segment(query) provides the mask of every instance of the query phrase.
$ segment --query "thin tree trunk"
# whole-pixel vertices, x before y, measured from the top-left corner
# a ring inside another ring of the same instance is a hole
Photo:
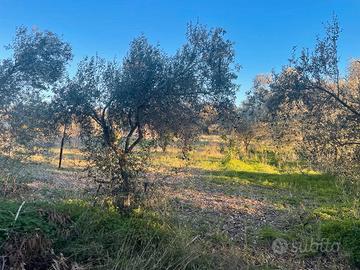
[[[63,135],[61,140],[60,151],[59,160],[58,169],[61,169],[62,162],[63,156],[63,151],[64,145],[66,134],[66,123],[64,126]]]
[[[246,156],[248,159],[250,155],[249,150],[249,145],[250,143],[249,142],[245,140],[244,143]]]

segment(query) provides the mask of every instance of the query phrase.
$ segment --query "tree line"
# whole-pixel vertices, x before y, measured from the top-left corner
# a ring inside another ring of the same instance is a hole
[[[291,60],[278,72],[257,76],[243,104],[235,105],[235,95],[239,87],[236,82],[238,70],[235,60],[234,43],[226,38],[226,31],[220,28],[209,29],[201,24],[188,24],[185,43],[172,55],[165,53],[160,46],[150,44],[145,36],[137,37],[132,41],[128,52],[122,61],[108,60],[98,56],[86,57],[78,64],[76,74],[70,78],[66,67],[73,57],[70,44],[50,31],[30,31],[22,27],[18,29],[12,44],[7,47],[12,55],[0,61],[0,128],[2,154],[14,158],[27,157],[43,149],[56,138],[61,137],[60,168],[63,145],[71,124],[76,123],[80,128],[80,134],[83,150],[89,162],[89,173],[103,189],[114,196],[117,204],[122,207],[132,204],[138,189],[143,188],[136,180],[149,157],[150,149],[159,146],[163,149],[175,138],[180,144],[184,158],[189,158],[188,154],[193,144],[201,134],[208,132],[210,126],[216,127],[216,133],[223,134],[229,145],[242,143],[246,154],[267,140],[275,147],[291,146],[297,159],[305,160],[308,165],[320,170],[341,173],[355,179],[360,169],[360,65],[359,61],[352,61],[346,76],[339,71],[338,40],[340,31],[336,18],[327,25],[324,37],[317,40],[313,50],[303,49],[298,56],[295,51]]]

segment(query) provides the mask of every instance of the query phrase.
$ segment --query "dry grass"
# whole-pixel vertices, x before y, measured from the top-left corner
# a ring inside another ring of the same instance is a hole
[[[79,149],[71,148],[65,148],[63,152],[62,168],[66,170],[79,169],[85,168],[87,164],[86,160],[84,159],[84,155]],[[46,164],[56,168],[58,166],[59,160],[59,149],[54,147],[48,149],[46,154],[40,154],[32,156],[30,160],[33,162],[42,164]]]

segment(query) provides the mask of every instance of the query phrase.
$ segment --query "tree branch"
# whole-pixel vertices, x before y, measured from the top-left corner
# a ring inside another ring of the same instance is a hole
[[[137,127],[138,126],[135,126],[131,128],[129,133],[128,134],[126,138],[125,147],[125,152],[127,153],[129,152],[129,148],[130,140]]]
[[[140,125],[137,126],[138,132],[138,138],[127,148],[125,152],[128,153],[130,153],[133,149],[143,138],[143,133],[140,127]]]
[[[312,90],[310,89],[315,88],[327,94],[333,98],[344,107],[351,112],[358,118],[360,119],[360,111],[358,111],[353,107],[340,98],[334,93],[330,91],[324,87],[323,87],[319,85],[315,85],[313,83],[311,88],[308,88],[308,90]]]

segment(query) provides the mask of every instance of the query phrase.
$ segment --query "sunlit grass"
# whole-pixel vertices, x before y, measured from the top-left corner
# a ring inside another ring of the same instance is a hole
[[[151,161],[152,165],[157,166],[169,168],[180,168],[184,166],[185,166],[185,162],[179,157],[180,155],[180,150],[174,147],[168,147],[165,153],[160,150],[158,150],[154,152],[153,153]]]
[[[233,160],[230,160],[225,169],[229,171],[239,172],[243,171],[250,172],[257,172],[273,174],[281,174],[278,169],[273,166],[267,164],[256,162],[246,162],[246,161],[231,159]]]
[[[308,202],[316,207],[342,199],[343,191],[336,180],[335,177],[310,170],[306,170],[296,167],[285,170],[269,164],[252,160],[242,160],[234,158],[226,161],[225,154],[220,152],[220,146],[221,140],[219,136],[202,136],[201,141],[195,148],[188,163],[181,159],[180,150],[174,147],[169,148],[165,153],[161,152],[156,152],[153,158],[153,163],[160,167],[175,168],[180,168],[184,166],[201,171],[202,173],[202,180],[224,186],[228,186],[230,191],[234,191],[237,186],[251,186],[263,188],[262,192],[270,199],[276,202],[284,200],[297,205]]]
[[[63,151],[62,168],[67,169],[76,169],[83,168],[87,165],[87,161],[84,158],[84,154],[79,150],[81,149],[71,148],[64,148]],[[42,164],[46,164],[52,166],[57,167],[59,163],[59,157],[60,149],[55,147],[54,147],[47,149],[46,153],[31,156],[30,161],[33,162]]]

